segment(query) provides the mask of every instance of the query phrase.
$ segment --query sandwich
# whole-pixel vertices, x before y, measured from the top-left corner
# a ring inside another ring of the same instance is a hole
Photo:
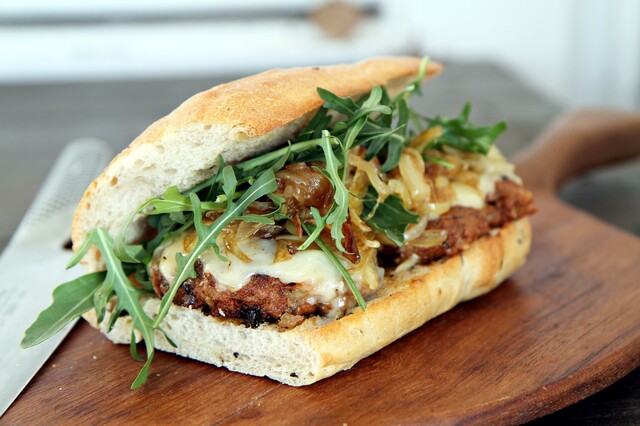
[[[340,372],[463,301],[488,293],[522,266],[530,248],[531,232],[527,217],[535,211],[532,196],[493,143],[506,127],[504,123],[478,127],[469,120],[470,106],[466,104],[458,118],[426,117],[410,107],[410,96],[421,93],[421,84],[441,73],[442,66],[423,58],[376,58],[351,65],[273,70],[218,86],[194,96],[148,128],[123,151],[87,189],[75,213],[72,232],[74,254],[69,266],[82,262],[90,272],[55,289],[52,303],[26,332],[23,347],[38,344],[80,315],[114,342],[131,345],[132,357],[145,362],[131,388],[144,384],[156,349],[296,386],[307,385]],[[147,360],[139,354],[139,342],[143,342]]]

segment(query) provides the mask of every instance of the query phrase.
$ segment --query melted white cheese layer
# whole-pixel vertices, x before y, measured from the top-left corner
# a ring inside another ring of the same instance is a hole
[[[475,161],[471,164],[471,169],[479,174],[478,182],[476,186],[472,186],[455,181],[450,184],[454,194],[454,198],[451,203],[453,205],[482,209],[484,206],[487,195],[495,191],[495,185],[497,181],[507,179],[521,185],[523,181],[514,173],[515,166],[509,163],[502,155],[496,146],[492,146],[487,156],[478,156]]]
[[[478,209],[482,209],[485,203],[484,196],[480,190],[469,185],[457,182],[452,182],[450,185],[453,191],[455,197],[451,204],[457,206],[468,207]]]
[[[347,289],[340,272],[322,251],[309,249],[295,253],[290,259],[274,263],[276,252],[276,244],[274,240],[254,238],[248,238],[238,243],[239,248],[250,258],[251,262],[244,262],[224,249],[224,243],[219,239],[218,245],[221,249],[221,254],[226,257],[227,261],[222,260],[212,248],[204,252],[200,257],[205,273],[209,273],[215,278],[218,289],[222,291],[237,291],[247,284],[253,274],[267,275],[278,279],[284,283],[300,283],[308,292],[310,297],[321,303],[333,303],[336,298],[343,295]],[[177,267],[175,257],[177,253],[183,251],[184,236],[177,238],[167,245],[160,248],[159,271],[170,282],[175,278]]]

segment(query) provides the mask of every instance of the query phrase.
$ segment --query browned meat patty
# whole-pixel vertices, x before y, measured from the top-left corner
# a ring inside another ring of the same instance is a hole
[[[213,276],[203,271],[202,263],[198,261],[195,266],[197,277],[186,280],[177,292],[173,302],[178,305],[201,310],[207,315],[239,319],[247,326],[254,328],[265,322],[277,322],[286,314],[286,323],[290,323],[303,320],[307,316],[325,313],[330,307],[323,304],[312,304],[307,301],[307,296],[297,283],[287,284],[276,278],[265,275],[256,274],[251,276],[249,282],[239,290],[234,292],[219,289]],[[165,278],[155,267],[151,277],[156,293],[162,297],[169,289],[169,284]]]

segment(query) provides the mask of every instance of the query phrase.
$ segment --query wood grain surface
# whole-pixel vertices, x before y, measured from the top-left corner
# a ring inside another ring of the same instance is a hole
[[[640,117],[632,115],[600,112],[585,112],[564,117],[544,132],[537,144],[518,159],[519,172],[534,191],[539,211],[532,219],[535,238],[528,263],[494,292],[461,305],[357,364],[350,370],[305,388],[286,387],[267,379],[246,376],[163,353],[157,353],[147,386],[132,392],[128,388],[141,365],[131,360],[127,346],[115,346],[84,323],[80,322],[0,421],[5,424],[84,423],[118,424],[127,423],[241,424],[245,423],[288,424],[490,423],[494,424],[524,422],[565,407],[609,385],[640,365],[640,240],[558,200],[554,192],[563,181],[586,170],[640,153]]]

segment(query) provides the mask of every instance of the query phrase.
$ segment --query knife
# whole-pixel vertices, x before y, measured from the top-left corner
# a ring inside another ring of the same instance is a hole
[[[32,324],[40,312],[52,303],[52,289],[83,274],[79,269],[66,270],[66,265],[71,256],[70,251],[64,247],[69,242],[71,225],[75,208],[87,186],[106,166],[112,157],[112,150],[106,142],[97,139],[85,138],[72,141],[64,149],[56,161],[45,182],[0,258],[0,367],[0,417],[4,413],[73,327],[75,321],[56,335],[37,346],[26,349],[19,347],[25,331]]]

